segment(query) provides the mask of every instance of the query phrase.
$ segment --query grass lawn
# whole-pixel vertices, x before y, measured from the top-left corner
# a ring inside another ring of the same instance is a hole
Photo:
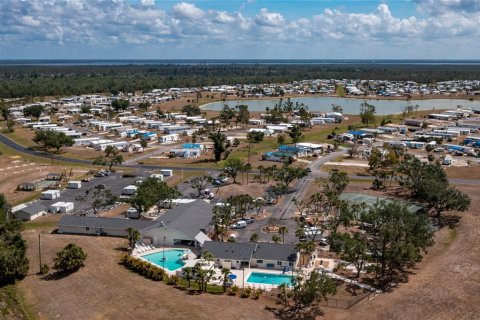
[[[25,230],[51,230],[55,229],[60,219],[61,215],[52,215],[48,214],[50,215],[40,217],[32,221],[25,222],[24,224]]]
[[[0,286],[0,317],[3,319],[21,319],[32,320],[36,318],[33,312],[27,302],[22,292],[18,289],[16,285],[12,284],[9,284],[4,286]]]
[[[35,131],[29,129],[18,127],[16,127],[14,131],[15,132],[8,133],[4,133],[5,136],[26,148],[32,147],[36,146],[36,143],[32,140],[34,136],[35,132]]]

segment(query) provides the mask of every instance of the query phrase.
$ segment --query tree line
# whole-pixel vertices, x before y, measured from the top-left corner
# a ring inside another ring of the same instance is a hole
[[[91,93],[103,93],[131,92],[138,90],[148,91],[155,88],[186,87],[197,87],[213,85],[247,83],[258,84],[274,82],[281,83],[305,79],[379,79],[405,81],[409,80],[425,83],[449,80],[480,79],[480,66],[470,65],[466,66],[452,65],[433,66],[429,65],[386,65],[364,64],[341,65],[337,64],[325,65],[291,65],[267,64],[263,65],[251,64],[231,64],[207,65],[147,65],[101,66],[9,66],[5,65],[0,67],[0,98],[51,96],[76,95]]]

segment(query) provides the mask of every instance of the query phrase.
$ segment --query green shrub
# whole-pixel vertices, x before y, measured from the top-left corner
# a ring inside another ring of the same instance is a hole
[[[228,295],[233,296],[237,295],[238,291],[239,291],[239,287],[235,285],[233,286],[229,288],[228,287],[227,293]]]
[[[241,291],[240,296],[242,298],[246,298],[250,297],[251,293],[252,293],[252,289],[250,288],[245,288]]]
[[[40,273],[41,275],[45,275],[49,274],[50,270],[50,266],[49,268],[48,264],[42,264],[40,268]]]
[[[166,280],[167,285],[176,285],[178,282],[178,276],[174,275],[173,275],[169,277],[167,281]]]
[[[143,261],[137,258],[124,254],[120,260],[120,264],[124,265],[128,269],[145,277],[151,279],[155,281],[161,281],[164,277],[168,277],[163,269],[153,265],[151,263]]]
[[[261,289],[253,289],[251,294],[251,298],[255,300],[258,300],[260,297],[262,293],[263,295],[264,291]]]

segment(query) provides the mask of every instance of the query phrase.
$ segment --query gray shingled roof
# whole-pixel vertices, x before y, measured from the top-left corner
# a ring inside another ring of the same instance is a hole
[[[215,258],[231,260],[245,261],[249,261],[251,258],[260,260],[289,261],[293,262],[296,261],[297,253],[294,245],[288,244],[263,243],[261,242],[256,243],[250,242],[246,243],[234,242],[225,242],[209,241],[204,243],[204,250],[212,253]]]
[[[19,210],[17,211],[19,212],[23,212],[28,214],[31,216],[38,214],[39,212],[48,211],[48,208],[45,206],[39,203],[34,203],[30,205],[29,205],[26,207]]]
[[[212,254],[216,258],[221,259],[243,261],[250,261],[253,253],[257,245],[254,243],[248,243],[226,242],[208,241],[204,243],[204,251],[207,251]]]
[[[295,262],[297,255],[297,251],[295,245],[289,244],[264,243],[259,242],[255,252],[254,251],[253,258],[256,259],[269,260],[284,261],[288,261]]]
[[[158,223],[164,223],[167,228],[173,229],[193,238],[201,231],[205,230],[207,226],[211,223],[212,215],[213,205],[202,200],[197,200],[193,202],[179,205],[174,208],[169,210],[155,221]]]
[[[156,224],[159,222],[153,221],[139,220],[119,218],[88,217],[80,216],[73,216],[63,215],[58,225],[60,229],[61,226],[86,227],[96,228],[115,229],[126,229],[130,227],[136,228],[138,231]]]

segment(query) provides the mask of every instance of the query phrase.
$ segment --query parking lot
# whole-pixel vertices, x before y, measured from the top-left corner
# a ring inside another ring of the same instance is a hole
[[[73,211],[68,213],[71,214],[90,213],[91,209],[90,204],[84,201],[78,200],[85,195],[86,190],[92,189],[99,184],[105,185],[105,188],[111,191],[113,195],[120,197],[122,194],[124,188],[129,185],[135,184],[135,182],[144,179],[150,175],[146,172],[138,171],[135,177],[122,177],[122,174],[114,173],[104,177],[94,177],[88,182],[82,182],[82,187],[79,189],[71,189],[67,188],[60,191],[60,197],[52,200],[38,200],[39,203],[49,208],[53,204],[59,202],[73,202],[75,206]],[[103,208],[104,211],[112,208]]]

